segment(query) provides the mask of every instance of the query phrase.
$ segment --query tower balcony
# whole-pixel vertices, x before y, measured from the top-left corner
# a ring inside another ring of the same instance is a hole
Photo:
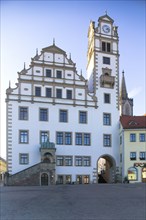
[[[102,87],[113,88],[115,83],[115,77],[113,76],[105,75],[101,75],[100,78],[100,86]]]

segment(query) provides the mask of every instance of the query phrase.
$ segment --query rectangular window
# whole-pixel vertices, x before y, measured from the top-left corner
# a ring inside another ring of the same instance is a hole
[[[65,156],[65,166],[72,166],[72,156]]]
[[[107,113],[103,113],[103,124],[106,125],[111,125],[111,114]]]
[[[82,145],[82,133],[76,133],[76,137],[75,141],[76,145]]]
[[[68,122],[68,111],[66,110],[60,110],[59,113],[59,121],[62,122]]]
[[[104,51],[105,53],[106,49],[106,43],[104,42],[102,42],[102,51]]]
[[[72,99],[72,90],[67,90],[66,93],[66,98],[68,99]]]
[[[62,156],[57,156],[57,166],[63,166],[64,164],[64,157]]]
[[[71,132],[65,132],[65,145],[71,145],[72,143],[72,136]]]
[[[19,164],[21,164],[25,165],[29,163],[29,154],[24,153],[22,154],[23,153],[19,154]]]
[[[46,69],[46,77],[47,77],[51,78],[51,69]]]
[[[110,43],[107,43],[107,49],[106,47],[108,53],[109,52],[111,51],[111,47]]]
[[[87,122],[87,112],[83,111],[79,111],[79,123],[86,124]]]
[[[111,44],[106,42],[102,42],[102,51],[106,52],[110,52],[111,50]]]
[[[39,120],[42,121],[48,121],[48,109],[45,109],[41,108],[39,114]]]
[[[36,96],[40,97],[41,95],[41,87],[35,87],[35,96]]]
[[[57,132],[56,135],[56,143],[59,145],[63,145],[63,132]]]
[[[103,135],[103,139],[104,143],[103,141],[104,147],[111,147],[111,135],[109,134],[105,134]]]
[[[28,131],[24,130],[20,130],[22,131],[19,131],[19,141],[20,143],[24,143],[27,144],[28,142]]]
[[[136,134],[132,133],[131,135],[130,133],[130,142],[136,142]]]
[[[19,107],[19,120],[28,120],[28,107]]]
[[[62,98],[62,89],[56,89],[56,97],[58,98]]]
[[[56,73],[56,78],[60,78],[58,79],[62,78],[62,71],[57,70]]]
[[[136,160],[136,152],[130,152],[130,160]]]
[[[140,135],[139,133],[139,141],[141,142],[145,142],[146,140],[146,134],[145,133],[141,133]]]
[[[83,166],[90,166],[91,162],[90,163],[90,158],[91,157],[87,156],[83,158]]]
[[[48,133],[48,131],[41,131],[40,134],[40,143],[42,143],[46,142],[49,136]]]
[[[76,156],[75,159],[75,166],[82,166],[82,157],[80,156]]]
[[[85,145],[89,146],[90,144],[90,134],[88,133],[84,133],[84,145]]]
[[[46,97],[51,98],[52,96],[52,89],[50,88],[46,88]]]
[[[142,160],[146,160],[146,152],[140,152],[139,155],[139,159]]]
[[[110,94],[106,94],[105,92],[104,97],[104,103],[108,104],[107,103],[109,104],[110,102]]]
[[[106,64],[110,65],[110,58],[108,57],[103,57],[103,64]]]

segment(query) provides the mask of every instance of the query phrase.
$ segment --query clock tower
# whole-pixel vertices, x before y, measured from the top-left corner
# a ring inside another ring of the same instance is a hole
[[[98,96],[98,90],[105,88],[110,90],[111,92],[111,89],[116,91],[117,95],[120,95],[118,94],[119,86],[119,57],[118,44],[119,40],[118,35],[118,27],[113,25],[114,21],[112,18],[110,18],[106,13],[106,15],[99,17],[97,26],[96,27],[95,22],[91,21],[89,26],[88,35],[88,42],[87,63],[87,70],[88,86],[89,92],[93,93]]]
[[[90,93],[97,97],[97,120],[95,120],[95,126],[96,135],[98,139],[97,144],[97,152],[101,152],[101,158],[107,160],[108,157],[116,158],[116,166],[118,171],[119,157],[119,129],[118,125],[120,112],[119,111],[119,51],[118,47],[119,47],[118,27],[114,25],[114,20],[106,14],[103,16],[99,17],[97,25],[94,21],[91,21],[89,26],[88,33],[88,40],[87,63],[87,71],[88,85],[88,89]],[[106,140],[110,142],[110,147],[105,147]],[[108,140],[105,138],[108,137]]]

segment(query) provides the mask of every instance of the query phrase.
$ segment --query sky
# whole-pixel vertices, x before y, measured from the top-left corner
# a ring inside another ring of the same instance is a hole
[[[36,0],[32,1],[26,0],[17,1],[13,0],[1,0],[0,3],[1,14],[0,35],[1,40],[0,43],[1,50],[0,63],[0,72],[1,113],[1,149],[0,153],[3,158],[6,158],[6,115],[5,92],[9,85],[9,81],[11,81],[11,87],[14,88],[17,82],[18,74],[23,68],[25,63],[26,68],[28,68],[32,57],[34,57],[38,48],[39,55],[43,47],[47,47],[53,44],[53,37],[55,40],[55,44],[66,52],[68,56],[71,52],[71,57],[76,66],[78,73],[82,70],[82,74],[86,77],[87,51],[88,40],[87,37],[88,29],[91,19],[97,26],[98,18],[101,16],[105,15],[105,11],[114,20],[114,24],[118,26],[119,38],[119,42],[120,64],[119,68],[121,81],[122,72],[124,69],[127,90],[129,98],[134,98],[134,115],[144,115],[146,112],[146,97],[145,95],[146,91],[145,86],[146,82],[145,71],[146,38],[145,34],[146,18],[146,0],[117,0],[119,1],[113,0],[67,1],[42,1]]]

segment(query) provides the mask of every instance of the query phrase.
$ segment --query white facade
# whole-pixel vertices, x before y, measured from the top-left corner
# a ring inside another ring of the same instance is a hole
[[[88,34],[88,49],[87,80],[81,75],[77,73],[75,65],[71,59],[67,57],[66,53],[54,44],[46,48],[43,48],[40,55],[37,54],[32,60],[29,69],[23,69],[18,75],[18,81],[15,89],[8,87],[6,100],[7,108],[7,150],[8,172],[14,174],[41,162],[40,149],[40,145],[42,141],[46,140],[46,133],[49,137],[49,140],[55,144],[56,151],[55,180],[60,182],[59,178],[65,178],[65,176],[70,176],[72,183],[76,181],[85,183],[98,181],[98,162],[99,158],[105,158],[110,164],[110,183],[113,174],[115,176],[116,169],[119,165],[119,73],[119,63],[118,40],[117,28],[113,26],[113,19],[106,15],[99,18],[99,22],[96,28],[95,23],[91,21]],[[105,26],[103,29],[103,25],[109,25]],[[104,44],[106,48],[104,51]]]

